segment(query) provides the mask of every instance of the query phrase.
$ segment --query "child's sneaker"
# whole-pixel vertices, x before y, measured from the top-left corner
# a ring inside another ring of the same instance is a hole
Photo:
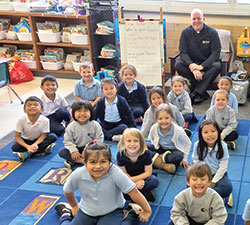
[[[140,190],[140,191],[148,201],[154,202],[155,200],[155,196],[153,192],[149,190]]]
[[[73,166],[71,162],[67,160],[63,162],[65,163],[64,164],[67,168],[72,170]]]
[[[27,158],[31,157],[31,153],[27,152],[19,152],[17,153],[18,155],[18,159],[20,162],[24,162]]]
[[[228,149],[235,150],[236,149],[236,145],[234,141],[228,141],[227,144]]]
[[[68,203],[64,202],[61,202],[57,204],[55,208],[55,209],[59,214],[61,216],[64,214],[69,214],[67,215],[72,216],[72,209],[70,205]]]
[[[52,148],[57,144],[55,143],[53,143],[49,145],[45,148],[44,153],[46,154],[50,154],[52,152]]]
[[[138,124],[142,124],[143,122],[143,117],[142,116],[140,117],[135,119],[135,122]]]
[[[123,220],[125,220],[127,216],[128,218],[129,214],[130,216],[137,219],[139,214],[140,214],[141,210],[141,207],[137,204],[133,203],[129,203],[129,208],[128,210],[124,210],[124,213]]]
[[[117,142],[119,142],[122,136],[123,135],[113,135],[112,137],[112,141]]]

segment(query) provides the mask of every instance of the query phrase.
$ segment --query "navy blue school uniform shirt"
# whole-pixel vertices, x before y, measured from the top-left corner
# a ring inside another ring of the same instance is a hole
[[[146,150],[143,154],[138,157],[136,162],[132,162],[126,155],[124,152],[120,153],[119,151],[117,154],[117,164],[122,167],[125,166],[127,173],[131,176],[136,176],[141,174],[145,172],[145,166],[152,164],[152,156],[150,151],[148,150]]]
[[[130,108],[125,98],[121,96],[117,95],[118,100],[117,105],[118,110],[122,123],[126,124],[129,127],[136,127],[135,120],[134,122],[134,117]],[[102,123],[104,121],[105,113],[105,97],[103,97],[103,98],[99,100],[95,108],[95,112],[96,118],[99,118]]]
[[[144,85],[137,81],[134,82],[137,82],[137,89],[129,93],[126,87],[124,82],[123,82],[119,85],[117,94],[123,96],[127,101],[129,105],[129,106],[134,107],[138,106],[142,106],[144,110],[144,112],[148,109],[149,105],[147,99],[147,97],[145,87]]]

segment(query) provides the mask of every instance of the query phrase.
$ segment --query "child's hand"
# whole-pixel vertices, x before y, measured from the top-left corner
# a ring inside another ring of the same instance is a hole
[[[224,141],[224,137],[221,136],[221,141]]]
[[[151,213],[144,211],[142,211],[138,216],[140,220],[140,221],[144,222],[148,222],[149,216],[150,218]]]
[[[29,153],[33,153],[37,151],[38,147],[38,145],[36,144],[31,144],[33,145],[29,145],[27,148],[27,150]]]
[[[143,188],[145,184],[145,181],[144,180],[140,180],[134,183],[136,183],[136,186],[139,190]]]
[[[76,152],[71,153],[71,158],[75,161],[81,158],[81,155],[78,151]]]
[[[179,164],[185,168],[189,167],[191,164],[188,162],[183,160],[180,162],[181,163]]]
[[[77,204],[76,206],[72,207],[72,213],[73,217],[76,215],[79,209],[79,205]]]

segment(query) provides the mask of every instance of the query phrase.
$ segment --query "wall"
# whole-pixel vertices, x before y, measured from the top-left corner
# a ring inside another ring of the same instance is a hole
[[[184,27],[190,25],[190,15],[180,14],[172,14],[166,15],[165,13],[163,17],[166,19],[166,25],[167,33],[166,31],[167,39],[167,72],[171,71],[170,70],[170,63],[168,57],[174,53],[178,50],[179,40],[180,34]],[[241,33],[245,26],[250,26],[250,17],[225,16],[211,16],[207,15],[209,16],[205,16],[205,23],[215,28],[230,30],[231,32],[231,39],[232,39],[235,51],[236,53],[236,46],[237,38]],[[137,15],[139,15],[143,18],[159,18],[159,13],[150,13],[132,12],[128,12],[124,11],[124,18],[137,18]],[[245,69],[250,72],[250,63],[245,63]]]

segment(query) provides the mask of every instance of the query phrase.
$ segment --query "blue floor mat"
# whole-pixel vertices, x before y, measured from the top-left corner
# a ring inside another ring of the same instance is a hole
[[[61,137],[56,141],[57,145],[53,148],[53,152],[49,155],[38,157],[33,157],[29,159],[22,165],[0,182],[0,224],[5,225],[10,224],[34,198],[41,194],[60,196],[59,202],[65,200],[63,193],[62,186],[49,183],[40,183],[39,180],[51,169],[64,167],[63,160],[57,154],[58,150],[63,147],[63,138]],[[243,225],[242,215],[245,204],[250,195],[250,174],[249,172],[250,158],[249,131],[250,121],[240,120],[238,127],[239,137],[236,142],[237,149],[234,151],[230,151],[230,159],[228,169],[228,173],[233,185],[233,190],[234,204],[232,208],[227,208],[229,214],[226,225]],[[160,181],[159,186],[154,191],[156,197],[156,201],[150,204],[152,208],[152,215],[149,222],[139,224],[156,225],[165,225],[169,219],[170,215],[170,210],[172,206],[174,198],[180,191],[186,188],[185,175],[185,169],[179,167],[175,174],[171,175],[163,171],[158,170],[154,170],[157,174]],[[58,224],[59,217],[53,206],[45,215],[38,224],[48,224],[53,225]],[[16,160],[17,156],[11,152],[11,143],[0,150],[0,160]],[[192,144],[198,140],[198,129],[199,123],[203,118],[200,117],[198,123],[190,124],[190,128],[193,133],[191,137]],[[117,151],[117,143],[109,141],[105,143],[110,144],[113,157],[115,159]],[[78,191],[76,194],[78,200],[80,200],[80,195]],[[188,159],[191,160],[191,153]]]

